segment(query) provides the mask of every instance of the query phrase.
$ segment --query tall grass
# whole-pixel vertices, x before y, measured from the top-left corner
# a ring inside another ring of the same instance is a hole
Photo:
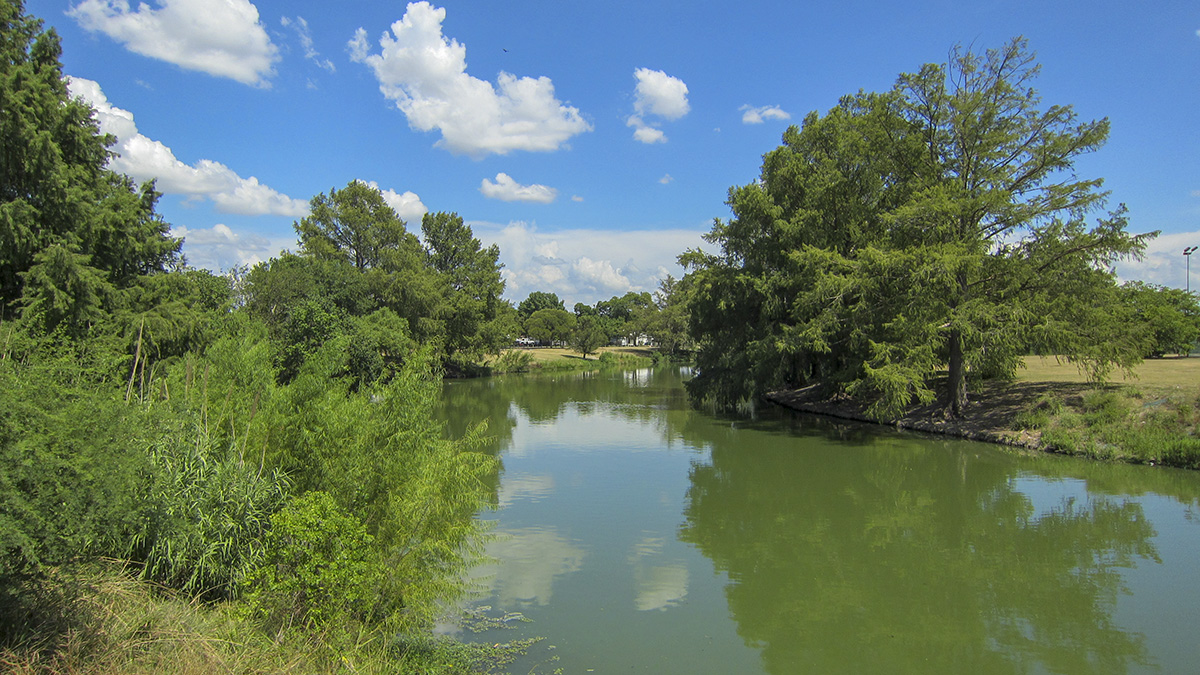
[[[352,635],[332,651],[325,636],[319,633],[265,633],[246,620],[229,603],[203,603],[138,579],[117,563],[101,563],[79,568],[58,569],[39,582],[36,592],[30,593],[19,609],[37,620],[37,625],[21,639],[0,646],[0,672],[16,675],[207,675],[214,673],[304,675],[327,674],[424,673],[439,675],[499,672],[526,643],[503,645],[468,645],[434,637],[399,640],[354,640]]]
[[[1086,392],[1077,406],[1066,406],[1062,400],[1044,397],[1019,417],[1019,421],[1024,427],[1040,429],[1043,442],[1059,452],[1092,458],[1200,469],[1200,392],[1147,396],[1137,389],[1113,387]]]

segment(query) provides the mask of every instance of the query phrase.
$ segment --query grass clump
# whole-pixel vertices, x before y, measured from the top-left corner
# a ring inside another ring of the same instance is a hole
[[[346,634],[333,645],[327,632],[265,631],[232,603],[195,601],[168,588],[136,578],[128,569],[112,562],[58,568],[34,585],[27,585],[19,597],[8,596],[1,611],[8,626],[23,624],[20,634],[9,633],[0,647],[0,672],[22,675],[206,675],[210,673],[273,673],[295,675],[351,673],[414,673],[434,675],[496,673],[532,642],[522,641],[501,645],[467,644],[433,636],[380,639],[376,635]]]
[[[1021,428],[1040,430],[1042,441],[1055,451],[1097,459],[1162,465],[1195,469],[1200,468],[1200,395],[1175,392],[1156,398],[1133,388],[1107,387],[1086,392],[1071,406],[1045,395],[1019,415],[1017,421]]]

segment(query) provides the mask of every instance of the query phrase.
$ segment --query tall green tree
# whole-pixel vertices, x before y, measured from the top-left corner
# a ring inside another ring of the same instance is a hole
[[[138,276],[164,271],[176,263],[181,242],[168,236],[169,227],[154,211],[158,196],[150,182],[137,188],[130,179],[106,169],[113,137],[100,134],[90,106],[69,96],[62,74],[60,41],[53,29],[43,30],[41,21],[24,13],[24,3],[17,0],[0,4],[0,164],[0,312],[9,317],[19,312],[34,315],[50,330],[65,322],[68,332],[84,331],[100,306],[111,308]]]
[[[533,291],[517,307],[519,318],[523,321],[527,320],[531,315],[540,310],[545,309],[552,309],[565,310],[565,306],[562,300],[554,292]]]
[[[414,235],[407,231],[404,222],[384,200],[381,191],[354,179],[341,190],[331,189],[328,195],[320,194],[310,200],[311,214],[293,225],[300,239],[301,251],[308,256],[319,259],[347,261],[360,271],[370,268],[394,269],[404,264],[405,254],[414,255],[419,249],[419,243]]]
[[[609,338],[603,327],[600,319],[594,316],[583,315],[578,318],[569,338],[569,344],[573,350],[577,351],[586,359],[588,355],[595,352],[600,347],[607,343]]]
[[[1131,338],[1113,318],[1121,313],[1110,264],[1119,257],[1139,254],[1147,237],[1128,235],[1123,207],[1089,225],[1085,218],[1104,204],[1100,179],[1077,179],[1072,170],[1077,156],[1098,149],[1107,136],[1108,120],[1080,122],[1069,105],[1043,109],[1032,83],[1039,70],[1023,39],[982,54],[956,49],[949,62],[901,75],[891,92],[848,96],[823,117],[810,113],[801,129],[788,129],[781,147],[765,156],[760,181],[730,191],[731,221],[717,221],[707,238],[721,253],[687,252],[680,260],[690,268],[692,329],[700,342],[700,374],[691,386],[694,394],[730,403],[772,387],[801,385],[815,380],[837,383],[847,392],[872,400],[875,415],[894,415],[913,400],[934,400],[933,378],[948,366],[947,411],[960,416],[967,403],[968,375],[1012,376],[1024,351],[1034,345],[1076,358],[1099,377],[1114,365],[1128,366],[1138,358]]]
[[[683,283],[669,274],[660,284],[654,295],[654,305],[651,311],[647,313],[646,330],[661,350],[673,357],[689,347],[690,339],[688,333],[688,317],[686,307],[687,290]]]
[[[516,327],[514,318],[505,308],[509,303],[501,298],[505,285],[501,272],[503,264],[499,262],[499,248],[495,245],[484,247],[461,217],[454,213],[426,213],[422,220],[422,230],[428,264],[440,275],[445,285],[444,301],[437,310],[437,318],[445,323],[444,347],[449,358],[460,356],[470,360],[496,353],[510,342]]]
[[[576,316],[562,309],[554,308],[544,308],[533,313],[525,322],[525,334],[529,337],[545,343],[563,342],[567,341],[576,325]]]

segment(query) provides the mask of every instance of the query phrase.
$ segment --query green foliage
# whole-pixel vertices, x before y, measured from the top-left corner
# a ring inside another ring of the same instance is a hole
[[[568,341],[571,348],[586,357],[608,342],[608,335],[602,326],[601,318],[586,315],[578,318],[575,326],[571,333]]]
[[[1149,401],[1143,400],[1136,392],[1107,388],[1086,392],[1078,410],[1061,405],[1039,406],[1030,413],[1036,415],[1043,442],[1059,452],[1106,460],[1115,460],[1164,465],[1195,469],[1200,468],[1200,416],[1196,413],[1200,398],[1178,394]]]
[[[876,416],[891,417],[913,403],[931,401],[930,381],[947,367],[950,385],[944,401],[952,414],[961,414],[967,402],[968,377],[1012,377],[1023,353],[1032,348],[1068,355],[1100,380],[1114,367],[1129,368],[1141,357],[1115,289],[1112,262],[1141,252],[1149,235],[1129,236],[1123,207],[1089,225],[1084,216],[1103,204],[1100,180],[1077,180],[1070,171],[1079,155],[1099,149],[1107,135],[1108,121],[1079,122],[1069,106],[1042,108],[1032,83],[1039,69],[1022,39],[981,54],[956,49],[948,63],[901,75],[891,92],[849,95],[823,117],[814,113],[784,134],[783,145],[765,156],[759,181],[729,190],[733,219],[716,222],[706,239],[721,248],[718,255],[695,250],[684,253],[691,333],[698,340],[698,375],[688,384],[692,397],[729,405],[771,389],[826,381],[870,402]]]
[[[517,310],[519,318],[522,322],[526,321],[531,315],[540,310],[545,309],[556,309],[565,311],[565,307],[563,301],[553,292],[533,291],[518,305]]]
[[[327,492],[306,493],[273,516],[262,562],[244,581],[246,606],[251,615],[273,633],[293,627],[322,628],[369,619],[378,601],[375,595],[383,569],[376,558],[378,551],[362,523],[342,509]]]
[[[320,194],[310,200],[310,215],[293,225],[300,239],[302,254],[319,260],[344,261],[360,271],[370,268],[394,270],[405,265],[405,254],[411,257],[419,247],[415,237],[405,229],[405,223],[384,200],[381,191],[356,180],[350,182],[343,190],[331,189],[328,195]]]
[[[105,169],[111,138],[100,136],[90,108],[66,97],[57,36],[23,13],[23,2],[0,3],[0,262],[0,604],[4,621],[26,621],[8,600],[35,600],[60,571],[106,556],[136,563],[146,579],[208,600],[230,600],[241,586],[255,594],[254,615],[274,626],[293,625],[343,635],[350,657],[359,649],[340,616],[362,621],[364,632],[428,628],[437,609],[462,591],[465,567],[480,553],[483,530],[474,514],[493,501],[497,462],[485,452],[485,424],[451,440],[432,421],[442,367],[450,358],[474,359],[510,341],[517,312],[503,299],[497,247],[483,248],[456,214],[438,214],[426,223],[426,251],[374,189],[357,182],[313,199],[311,216],[296,224],[302,255],[286,255],[229,279],[181,266],[176,242],[155,210],[158,193]],[[376,645],[377,668],[390,667],[386,649]],[[146,618],[135,631],[153,631],[158,623]],[[289,497],[313,491],[281,512]]]
[[[76,335],[98,316],[98,309],[115,301],[117,291],[130,285],[138,276],[163,271],[176,261],[181,242],[168,237],[169,227],[153,212],[158,195],[149,183],[137,189],[128,178],[104,169],[113,138],[100,135],[89,105],[69,97],[62,74],[60,40],[53,30],[43,31],[39,20],[25,15],[23,1],[0,4],[0,117],[0,145],[6,149],[0,167],[0,313],[11,318],[20,306],[36,315],[48,331],[65,321]]]
[[[0,359],[0,588],[20,576],[39,573],[45,566],[60,565],[82,555],[118,555],[124,534],[135,529],[144,508],[138,498],[150,467],[141,446],[153,432],[139,411],[122,405],[113,388],[86,378],[63,377],[64,373],[80,374],[71,353],[57,358],[19,364],[11,358]]]
[[[1195,294],[1190,295],[1182,290],[1134,281],[1123,284],[1120,289],[1122,298],[1132,310],[1135,322],[1142,327],[1144,334],[1143,354],[1147,357],[1161,357],[1167,354],[1186,354],[1193,350],[1200,339],[1200,302]]]
[[[247,574],[256,567],[264,551],[263,541],[271,516],[283,506],[288,492],[288,483],[282,474],[246,457],[236,445],[218,446],[205,431],[203,421],[189,423],[184,417],[179,426],[153,444],[148,452],[155,468],[153,484],[141,500],[146,524],[129,539],[127,557],[144,563],[143,576],[191,594],[211,599],[232,597]]]
[[[561,309],[553,308],[544,308],[536,311],[525,320],[525,335],[540,342],[547,344],[566,342],[569,338],[576,325],[576,316]]]
[[[491,365],[491,370],[494,374],[515,373],[526,372],[530,370],[533,364],[534,360],[533,356],[527,351],[514,349],[502,353]]]
[[[688,333],[688,314],[687,305],[689,294],[689,285],[668,275],[660,284],[654,295],[654,306],[647,312],[644,329],[663,352],[673,357],[691,349],[692,343]]]
[[[449,360],[477,361],[487,354],[498,354],[501,349],[510,344],[517,328],[514,314],[510,314],[511,306],[500,298],[505,286],[501,273],[498,247],[494,245],[484,248],[471,229],[456,213],[426,213],[421,221],[428,263],[440,276],[445,287],[444,300],[433,316],[444,326],[443,347]]]

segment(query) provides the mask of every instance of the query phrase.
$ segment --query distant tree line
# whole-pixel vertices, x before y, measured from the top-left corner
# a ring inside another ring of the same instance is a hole
[[[586,356],[602,346],[618,341],[634,346],[643,338],[666,355],[679,356],[686,352],[690,345],[687,330],[685,310],[686,296],[679,281],[668,275],[653,293],[631,291],[591,305],[576,303],[571,312],[567,311],[563,301],[553,292],[533,291],[517,307],[519,329],[523,335],[540,343],[569,345]]]

